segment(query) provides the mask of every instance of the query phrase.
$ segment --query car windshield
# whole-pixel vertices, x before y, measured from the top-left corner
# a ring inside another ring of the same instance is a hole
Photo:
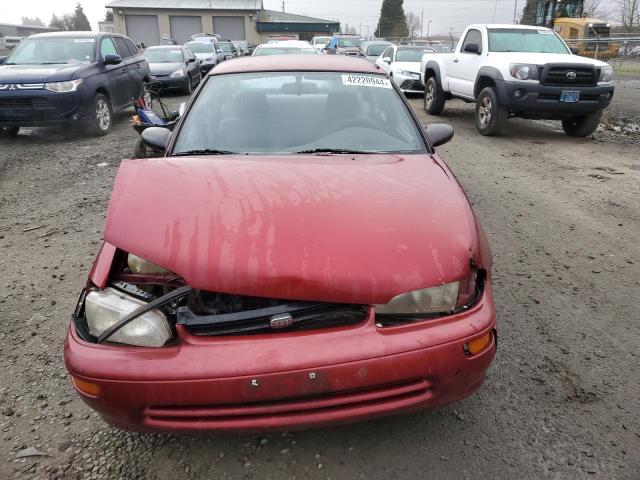
[[[219,45],[222,51],[226,53],[231,53],[232,51],[231,45],[228,43],[219,43]]]
[[[338,42],[338,46],[343,48],[360,47],[362,40],[358,38],[340,38]]]
[[[420,48],[399,48],[396,53],[396,62],[421,62],[423,54],[431,51],[430,49]]]
[[[376,74],[351,74],[336,72],[262,72],[222,75],[209,77],[183,121],[173,148],[172,155],[237,153],[241,154],[314,153],[318,151],[341,152],[384,152],[411,153],[424,152],[426,148],[417,125],[404,102],[385,76]]]
[[[6,64],[21,65],[63,64],[84,63],[94,62],[95,38],[51,37],[42,37],[40,38],[27,38],[20,43],[6,61]]]
[[[516,52],[539,53],[564,54],[570,53],[563,41],[551,30],[543,29],[489,29],[488,33],[489,45],[489,51],[494,52]]]
[[[382,54],[383,51],[387,49],[389,45],[387,44],[383,44],[379,45],[374,45],[368,46],[366,50],[365,55],[370,56],[378,56]]]
[[[256,49],[253,56],[279,55],[296,54],[317,54],[316,50],[312,48],[283,47],[273,47],[269,46]]]
[[[210,53],[214,52],[214,48],[211,43],[197,42],[189,42],[184,45],[188,48],[194,53]]]
[[[168,48],[149,48],[144,52],[144,56],[149,63],[180,63],[184,61],[182,50],[179,48],[172,49]]]
[[[313,40],[313,45],[327,45],[331,38],[329,37],[315,37]]]

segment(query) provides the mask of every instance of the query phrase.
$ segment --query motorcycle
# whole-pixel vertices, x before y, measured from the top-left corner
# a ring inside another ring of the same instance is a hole
[[[154,150],[146,145],[141,138],[142,133],[145,129],[153,126],[166,128],[172,131],[176,125],[184,108],[184,103],[182,103],[178,112],[170,111],[167,105],[163,102],[155,91],[149,88],[145,88],[145,90],[140,97],[132,99],[135,112],[132,118],[132,126],[140,136],[138,139],[134,148],[134,158],[146,158],[163,156],[163,152]],[[160,114],[154,111],[154,104],[159,106]]]

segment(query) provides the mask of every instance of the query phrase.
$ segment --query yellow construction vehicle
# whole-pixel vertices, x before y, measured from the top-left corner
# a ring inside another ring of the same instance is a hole
[[[610,42],[611,25],[607,22],[592,18],[581,18],[559,17],[554,19],[553,24],[554,29],[570,46],[578,49],[578,54],[582,56],[601,59],[613,58],[618,56],[620,45]]]

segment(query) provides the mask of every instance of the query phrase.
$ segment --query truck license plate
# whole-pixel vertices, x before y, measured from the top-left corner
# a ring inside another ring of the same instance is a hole
[[[580,91],[566,91],[566,90],[561,92],[560,102],[569,103],[575,103],[579,101],[580,97]]]

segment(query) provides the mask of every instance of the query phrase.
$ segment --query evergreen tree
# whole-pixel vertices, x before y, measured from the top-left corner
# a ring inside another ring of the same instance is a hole
[[[49,27],[54,29],[61,30],[66,30],[66,27],[63,19],[58,17],[54,13],[52,16],[51,20],[49,23]]]
[[[81,4],[77,2],[72,20],[73,28],[71,29],[78,31],[91,31],[91,27],[87,17],[84,12]]]
[[[380,17],[376,31],[376,35],[383,38],[388,37],[408,37],[408,30],[403,5],[403,0],[384,0],[382,5]]]
[[[524,8],[523,15],[522,14],[521,24],[530,25],[535,25],[536,20],[537,4],[537,0],[528,0]]]

